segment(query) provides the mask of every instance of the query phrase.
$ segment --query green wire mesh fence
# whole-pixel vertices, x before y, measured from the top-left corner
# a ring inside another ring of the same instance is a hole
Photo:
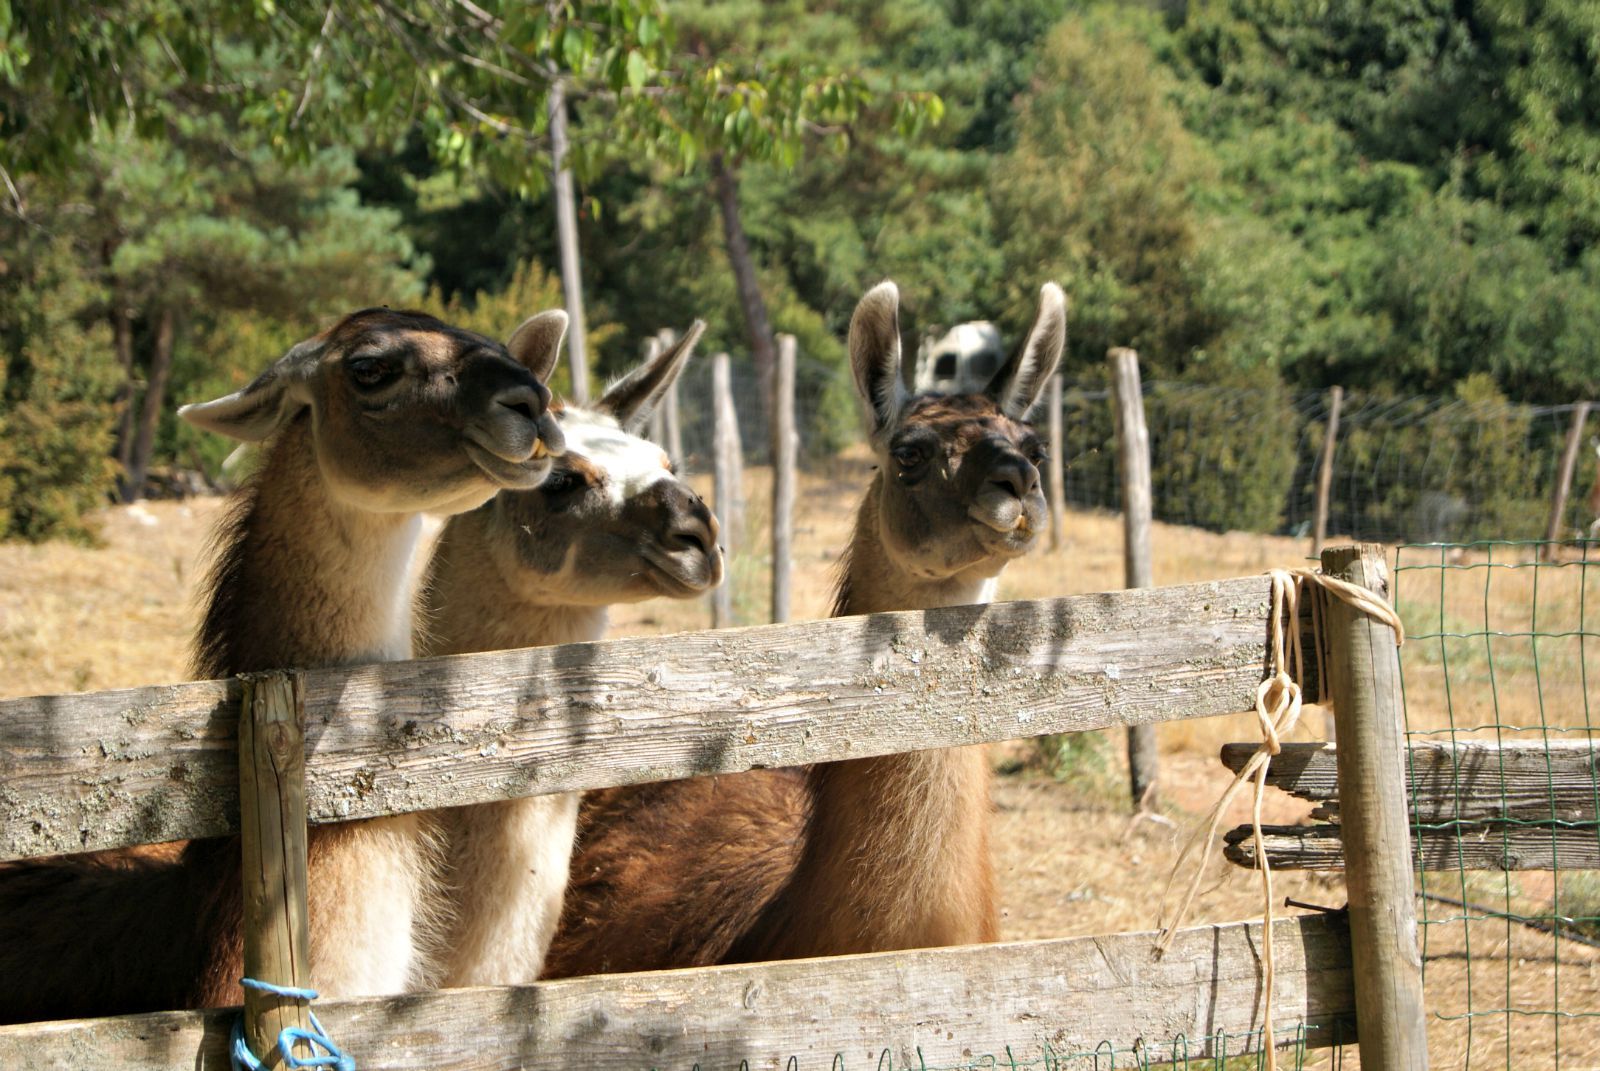
[[[1410,744],[1447,744],[1458,758],[1440,801],[1437,782],[1431,808],[1419,798],[1416,752],[1412,751],[1413,821],[1417,844],[1433,844],[1433,862],[1418,874],[1419,908],[1431,1063],[1433,1068],[1600,1068],[1600,870],[1589,869],[1600,856],[1600,660],[1590,675],[1587,664],[1600,648],[1600,542],[1485,541],[1401,546],[1395,552],[1394,597],[1408,632],[1400,655]],[[1489,743],[1489,776],[1464,773],[1459,755]],[[1517,748],[1532,758],[1533,778],[1509,768]],[[1499,860],[1497,869],[1483,869],[1485,857]],[[1514,801],[1507,788],[1521,776]],[[1494,818],[1484,820],[1486,798]]]

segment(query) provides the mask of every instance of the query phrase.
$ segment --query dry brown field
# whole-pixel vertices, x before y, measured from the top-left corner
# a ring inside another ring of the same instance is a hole
[[[1160,893],[1182,845],[1228,782],[1215,754],[1224,741],[1256,739],[1253,717],[1241,715],[1161,725],[1160,818],[1129,819],[1120,740],[1109,733],[1070,750],[1071,761],[1059,770],[1045,770],[1032,744],[998,746],[995,836],[1008,938],[1026,938],[1151,929],[1158,924]],[[107,510],[101,521],[104,545],[0,545],[0,697],[123,687],[184,679],[195,588],[218,500],[198,499]],[[1451,568],[1401,572],[1399,587],[1403,614],[1414,637],[1405,650],[1408,710],[1413,729],[1455,728],[1483,736],[1509,724],[1536,731],[1587,732],[1596,687],[1583,672],[1589,606],[1600,606],[1600,567],[1529,568],[1518,548],[1488,548],[1445,561]],[[1563,1068],[1600,1068],[1600,1020],[1584,1012],[1600,1012],[1600,951],[1501,920],[1432,925],[1427,948],[1433,1067],[1553,1067],[1557,1028]],[[846,539],[870,465],[860,453],[801,476],[794,542],[794,618],[822,617],[829,607],[834,559]],[[1121,519],[1112,515],[1069,513],[1059,550],[1041,550],[1012,565],[1001,580],[1001,599],[1040,598],[1121,587]],[[1238,533],[1219,534],[1157,523],[1153,539],[1155,582],[1165,584],[1238,576],[1307,564],[1307,540]],[[766,520],[767,473],[747,471],[744,530],[732,533],[729,575],[741,624],[766,619],[768,563],[759,544]],[[1557,888],[1547,874],[1430,876],[1428,888],[1502,909],[1549,914]],[[1262,907],[1259,879],[1222,862],[1214,850],[1192,922],[1258,917]],[[613,616],[615,636],[709,628],[708,604],[656,602],[621,608]],[[1341,878],[1281,872],[1276,896],[1335,907],[1345,901]],[[1311,805],[1271,792],[1264,817],[1279,824],[1305,820]],[[1323,713],[1310,707],[1295,738],[1320,739]],[[1570,632],[1567,636],[1436,637],[1427,633]],[[1600,884],[1563,886],[1564,914],[1584,888],[1600,904]],[[1455,1016],[1510,1006],[1566,1014]],[[1249,818],[1242,798],[1227,817],[1225,828]],[[1429,918],[1452,918],[1457,909],[1428,904]],[[1406,550],[1401,565],[1425,564],[1426,554]],[[1486,569],[1490,556],[1520,568]]]

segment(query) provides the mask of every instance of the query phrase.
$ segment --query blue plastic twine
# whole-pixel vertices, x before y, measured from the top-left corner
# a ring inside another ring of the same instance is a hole
[[[284,1067],[291,1069],[310,1068],[332,1068],[336,1071],[356,1071],[355,1059],[341,1050],[329,1037],[315,1014],[308,1009],[312,1030],[287,1026],[278,1035],[276,1046],[283,1056]],[[233,1071],[261,1071],[262,1063],[251,1051],[244,1035],[244,1021],[242,1013],[233,1026],[231,1036],[231,1059]],[[275,985],[249,978],[240,978],[241,985],[254,990],[288,998],[310,1001],[318,997],[317,991],[309,989]],[[313,1047],[313,1056],[301,1057],[294,1054],[294,1045],[303,1042]]]

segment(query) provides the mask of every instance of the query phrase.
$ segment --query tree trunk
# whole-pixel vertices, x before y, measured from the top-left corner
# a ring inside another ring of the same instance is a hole
[[[124,502],[131,501],[128,478],[133,450],[134,426],[134,410],[137,399],[134,370],[131,314],[119,291],[113,290],[110,318],[116,357],[123,377],[114,399],[117,415],[117,424],[115,440],[117,460],[121,470],[118,479],[118,498]]]
[[[585,325],[583,309],[573,178],[565,160],[568,145],[567,132],[567,115],[563,84],[558,80],[551,84],[548,96],[548,109],[552,173],[552,188],[557,220],[557,233],[564,297],[569,318],[568,347],[571,372],[570,398],[580,406],[589,403]]]
[[[135,501],[141,497],[153,448],[155,435],[165,404],[165,388],[170,370],[175,328],[175,315],[169,308],[161,310],[158,320],[150,370],[132,453],[126,474],[125,501]]]
[[[737,178],[720,153],[713,155],[711,162],[725,237],[726,250],[735,278],[737,291],[746,321],[748,339],[759,382],[759,392],[765,422],[770,425],[770,405],[776,356],[775,343],[740,214]]]

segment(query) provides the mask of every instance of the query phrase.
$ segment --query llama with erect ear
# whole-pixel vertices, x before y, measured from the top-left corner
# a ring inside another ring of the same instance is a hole
[[[991,941],[998,936],[997,896],[989,848],[990,772],[984,747],[969,747],[824,763],[802,771],[753,771],[740,775],[610,790],[586,801],[567,902],[545,973],[551,977]],[[1038,314],[1023,344],[978,393],[907,393],[902,382],[897,289],[885,282],[862,298],[850,323],[849,350],[858,392],[869,405],[878,470],[859,507],[854,533],[842,559],[834,616],[988,602],[1004,565],[1030,549],[1048,514],[1038,478],[1044,448],[1024,419],[1061,358],[1066,332],[1066,299],[1053,282],[1040,290]]]
[[[605,636],[609,605],[658,597],[697,598],[722,580],[717,521],[698,494],[680,479],[663,450],[638,435],[652,410],[680,374],[705,326],[697,320],[677,343],[614,384],[592,408],[555,407],[568,452],[538,489],[504,492],[478,510],[451,518],[441,533],[424,588],[425,626],[418,639],[419,653],[442,654],[598,640]],[[441,983],[448,986],[519,984],[537,978],[560,912],[575,835],[579,794],[563,793],[451,809],[438,814],[453,914],[445,929]]]
[[[239,440],[263,443],[263,458],[219,524],[195,648],[195,669],[202,678],[284,667],[312,667],[410,658],[412,651],[413,566],[424,512],[451,514],[474,509],[502,489],[533,489],[544,479],[563,443],[543,386],[530,369],[546,366],[566,327],[565,313],[547,312],[524,322],[505,345],[417,313],[368,308],[294,347],[246,387],[225,397],[179,410],[193,424]],[[236,839],[189,843],[176,867],[159,852],[106,853],[100,858],[5,869],[0,879],[0,1019],[112,1014],[136,1010],[238,1004],[242,998],[242,912]],[[437,976],[429,920],[444,915],[426,816],[416,814],[311,828],[309,832],[309,908],[312,937],[311,985],[329,997],[392,993],[430,985]],[[154,942],[165,918],[184,932]]]

